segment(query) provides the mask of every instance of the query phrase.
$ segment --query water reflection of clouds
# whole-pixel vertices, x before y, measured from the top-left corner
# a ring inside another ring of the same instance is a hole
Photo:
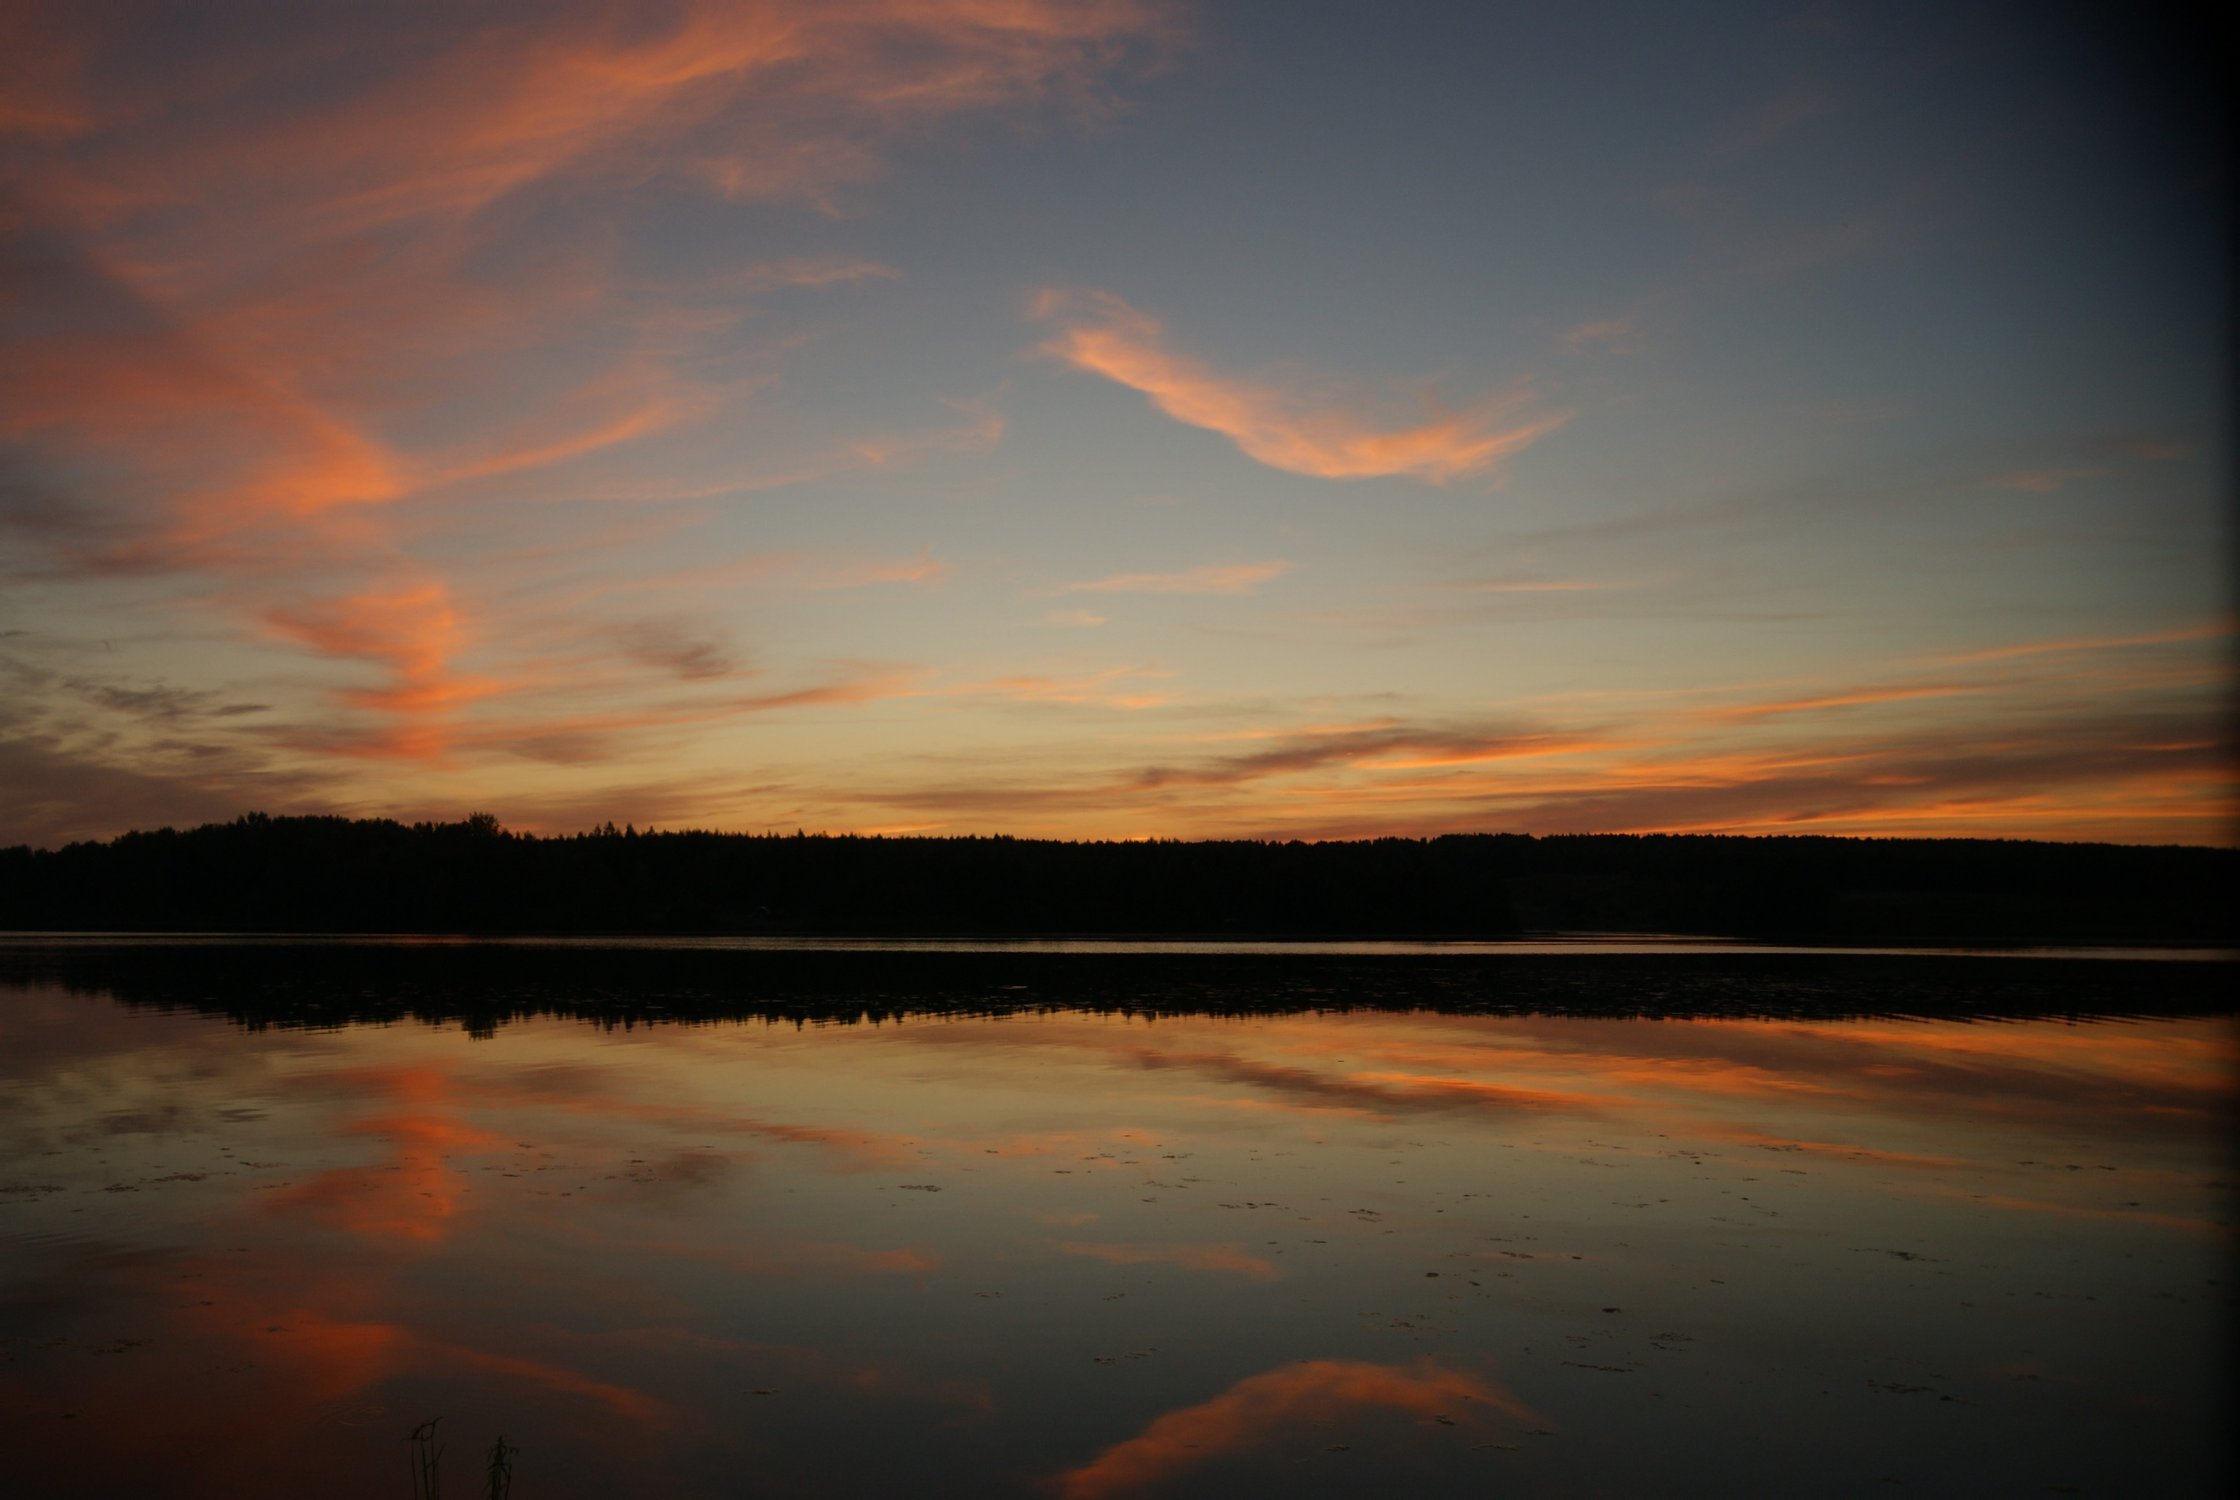
[[[1330,1424],[1357,1435],[1537,1420],[1476,1361],[1500,1346],[1503,1378],[1571,1426],[1561,1387],[1493,1330],[1658,1293],[1748,1263],[1755,1295],[1778,1300],[1831,1270],[1888,1299],[1895,1277],[1978,1275],[1966,1247],[2060,1245],[2078,1280],[2201,1255],[2221,1200],[2203,1189],[2209,1124],[2229,1111],[2234,1042],[2229,1021],[2124,1026],[1651,1022],[1367,1013],[1133,1022],[1075,1013],[987,1022],[791,1031],[655,1026],[619,1055],[572,1021],[523,1021],[492,1044],[421,1026],[249,1038],[212,1023],[144,1014],[43,1077],[130,1076],[128,1151],[165,1159],[174,1147],[153,1125],[237,1153],[200,1178],[111,1199],[85,1174],[24,1210],[120,1237],[99,1273],[132,1289],[85,1298],[111,1323],[157,1337],[130,1362],[0,1371],[0,1392],[43,1418],[129,1390],[152,1407],[139,1457],[266,1445],[280,1463],[318,1450],[271,1429],[309,1425],[322,1404],[475,1396],[598,1467],[639,1443],[712,1444],[815,1476],[805,1434],[891,1416],[914,1443],[978,1442],[1067,1495],[1094,1497],[1292,1460]],[[1104,1351],[1156,1342],[1164,1353],[1085,1387],[1062,1374]],[[1080,1427],[1042,1422],[1038,1402],[1086,1400]],[[92,1274],[53,1256],[52,1294]],[[789,1388],[797,1405],[746,1399],[761,1387]],[[997,1417],[1038,1425],[1024,1448]],[[1687,1309],[1640,1328],[1692,1327]],[[181,1051],[149,1040],[185,1026]]]
[[[830,1241],[767,1242],[754,1248],[721,1242],[619,1238],[600,1243],[598,1248],[627,1257],[655,1257],[693,1262],[735,1275],[771,1278],[833,1278],[872,1275],[902,1275],[920,1279],[940,1268],[941,1262],[935,1255],[908,1247],[875,1250],[851,1243]]]
[[[2007,1194],[1965,1192],[1945,1188],[1936,1190],[1936,1196],[1995,1210],[2056,1215],[2074,1219],[2126,1225],[2143,1226],[2230,1238],[2236,1228],[2231,1219],[2153,1211],[2133,1203],[2114,1207],[2026,1198]]]
[[[1493,1413],[1520,1425],[1539,1425],[1540,1419],[1505,1389],[1483,1378],[1427,1360],[1408,1366],[1342,1360],[1313,1360],[1249,1376],[1205,1401],[1158,1416],[1136,1435],[1107,1448],[1088,1463],[1059,1475],[1055,1485],[1062,1500],[1098,1500],[1136,1494],[1209,1462],[1276,1444],[1314,1423],[1344,1424],[1377,1410],[1399,1411],[1427,1419],[1474,1423]]]
[[[453,1157],[488,1153],[508,1144],[498,1135],[467,1122],[459,1083],[446,1068],[416,1066],[332,1072],[300,1082],[340,1086],[348,1097],[379,1099],[384,1112],[338,1125],[336,1134],[380,1141],[387,1149],[384,1158],[373,1163],[327,1169],[303,1183],[276,1188],[263,1201],[272,1212],[300,1215],[332,1228],[363,1237],[435,1242],[447,1237],[467,1186]]]
[[[1739,1127],[1721,1127],[1708,1125],[1697,1128],[1697,1138],[1779,1152],[1838,1158],[1850,1162],[1934,1172],[1965,1169],[1970,1163],[1953,1156],[1878,1149],[1848,1142],[1797,1139]]]
[[[1671,1022],[1534,1017],[1339,1014],[1249,1019],[1163,1018],[1155,1028],[1059,1017],[1005,1027],[1000,1047],[1123,1057],[1143,1071],[1185,1073],[1249,1090],[1260,1101],[1386,1118],[1430,1111],[1585,1115],[1749,1104],[1793,1112],[1923,1114],[2058,1123],[2090,1110],[2097,1124],[2141,1135],[2189,1131],[2230,1114],[2238,1045],[2226,1022],[2162,1022],[2153,1035],[2125,1035],[2120,1025],[2078,1029],[2057,1021],[1971,1026],[1929,1022],[1846,1025],[1726,1020]],[[971,1040],[960,1030],[915,1028],[889,1034],[910,1044],[959,1045]]]
[[[1294,1102],[1377,1115],[1446,1110],[1592,1112],[1610,1101],[1593,1095],[1520,1088],[1466,1077],[1331,1072],[1308,1067],[1267,1062],[1229,1052],[1171,1050],[1137,1046],[1123,1053],[1139,1067],[1150,1069],[1181,1069],[1256,1088]]]
[[[625,1124],[648,1124],[679,1132],[692,1131],[751,1137],[782,1145],[813,1145],[832,1151],[831,1171],[863,1172],[894,1166],[911,1159],[910,1143],[907,1139],[844,1127],[815,1126],[759,1117],[748,1113],[680,1102],[591,1096],[559,1098],[532,1095],[523,1099],[509,1099],[502,1080],[495,1082],[487,1102],[496,1108],[512,1103],[548,1109],[565,1118]]]
[[[1235,1243],[1165,1244],[1130,1244],[1072,1241],[1052,1241],[1052,1247],[1064,1253],[1089,1258],[1111,1266],[1170,1265],[1187,1271],[1235,1274],[1256,1281],[1273,1281],[1282,1274],[1268,1258],[1251,1254]]]
[[[237,1220],[229,1232],[254,1241],[243,1254],[140,1260],[138,1299],[171,1346],[192,1346],[240,1378],[166,1393],[163,1419],[141,1424],[143,1461],[170,1443],[179,1459],[243,1447],[275,1425],[310,1427],[313,1408],[428,1379],[466,1379],[543,1397],[497,1397],[502,1406],[586,1402],[626,1428],[662,1427],[675,1419],[671,1404],[607,1370],[595,1336],[583,1361],[537,1345],[584,1343],[554,1326],[524,1336],[517,1316],[541,1294],[534,1286],[489,1282],[493,1236],[536,1219],[523,1195],[547,1190],[469,1179],[476,1167],[524,1179],[550,1170],[556,1196],[588,1177],[643,1208],[650,1188],[715,1189],[726,1159],[705,1151],[647,1152],[644,1141],[684,1130],[818,1149],[821,1174],[857,1172],[898,1159],[902,1144],[855,1131],[794,1125],[690,1104],[626,1097],[633,1086],[658,1094],[660,1081],[597,1068],[572,1069],[564,1090],[550,1069],[521,1086],[501,1067],[476,1059],[428,1061],[457,1041],[441,1033],[411,1030],[353,1040],[385,1062],[337,1067],[315,1054],[264,1078],[297,1150],[320,1152],[358,1140],[376,1144],[379,1156],[281,1181],[223,1187],[235,1208],[260,1208],[274,1225],[309,1225],[350,1235],[352,1250],[305,1255]],[[919,1250],[759,1235],[745,1246],[702,1238],[664,1244],[644,1237],[607,1243],[565,1230],[612,1220],[619,1203],[589,1206],[584,1216],[544,1225],[538,1237],[562,1250],[567,1298],[578,1317],[690,1317],[689,1302],[654,1295],[627,1269],[652,1258],[691,1259],[727,1276],[797,1279],[894,1275],[923,1279],[939,1262]],[[179,1074],[174,1056],[167,1085],[173,1106],[134,1112],[178,1123],[202,1118],[176,1102],[230,1086],[226,1075]],[[834,1387],[897,1392],[911,1383],[894,1371],[859,1365],[819,1376]],[[437,1283],[416,1285],[407,1268],[456,1241]],[[478,1187],[484,1212],[467,1215]]]
[[[108,1260],[115,1281],[101,1286],[102,1325],[135,1330],[114,1359],[46,1362],[36,1381],[9,1371],[0,1388],[7,1409],[46,1421],[51,1432],[100,1434],[50,1474],[44,1459],[64,1457],[62,1448],[38,1445],[17,1468],[39,1493],[158,1493],[189,1495],[282,1493],[274,1477],[328,1475],[337,1494],[364,1493],[355,1472],[335,1472],[337,1449],[326,1418],[341,1405],[363,1403],[402,1382],[465,1377],[491,1382],[503,1406],[521,1411],[555,1400],[597,1414],[583,1427],[596,1441],[612,1442],[632,1431],[673,1425],[673,1407],[642,1389],[594,1374],[516,1329],[500,1335],[481,1318],[433,1316],[425,1301],[374,1261],[327,1262],[255,1245],[212,1254],[137,1253]],[[367,1445],[387,1457],[398,1433],[382,1431]],[[67,1275],[82,1286],[88,1269],[81,1263]],[[58,1425],[81,1413],[92,1422]]]

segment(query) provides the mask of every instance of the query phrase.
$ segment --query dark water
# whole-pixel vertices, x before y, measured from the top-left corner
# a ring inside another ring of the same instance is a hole
[[[2226,965],[1724,954],[1430,955],[746,954],[590,949],[43,945],[0,955],[0,1436],[14,1493],[409,1496],[406,1433],[440,1414],[448,1493],[477,1494],[479,1460],[500,1433],[520,1449],[512,1495],[1184,1495],[2225,1492],[2237,1034]]]

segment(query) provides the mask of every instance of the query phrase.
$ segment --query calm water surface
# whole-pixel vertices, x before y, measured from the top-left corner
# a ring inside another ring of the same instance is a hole
[[[513,1495],[1231,1495],[1715,1493],[2223,1493],[2229,1368],[2236,1031],[2229,1015],[2111,1020],[1655,1019],[1383,1011],[1149,1016],[1064,1010],[823,1025],[755,1019],[617,1027],[571,1016],[252,1029],[220,1013],[19,976],[0,989],[0,1431],[16,1493],[409,1496],[405,1433],[440,1414],[447,1485],[464,1495],[497,1435],[520,1447]]]

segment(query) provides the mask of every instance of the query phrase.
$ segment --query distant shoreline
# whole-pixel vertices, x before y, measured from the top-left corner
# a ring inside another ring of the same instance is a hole
[[[248,815],[230,822],[49,849],[0,848],[0,928],[25,932],[322,933],[837,941],[1550,941],[1545,934],[1656,934],[1665,940],[1827,948],[2240,947],[2240,849],[1813,836],[1465,834],[1316,843],[1239,841],[1075,843],[998,837],[898,838],[614,830],[558,838],[512,834],[486,813],[452,824]]]
[[[0,947],[382,948],[496,948],[665,953],[1052,955],[1078,957],[1454,958],[1825,957],[1879,957],[2083,960],[2210,963],[2240,962],[2240,947],[2203,943],[2058,944],[1929,944],[1763,943],[1723,936],[1682,934],[1543,933],[1504,938],[1442,937],[1329,937],[1063,934],[1043,935],[820,935],[287,932],[0,930]]]
[[[1080,1012],[1122,1017],[1193,1015],[1255,1017],[1359,1010],[1596,1018],[1823,1020],[1855,1016],[2007,1019],[2233,1015],[2240,1008],[2230,960],[2153,962],[2120,957],[1871,951],[1610,953],[1225,951],[1104,953],[952,947],[906,950],[524,941],[399,942],[285,937],[251,943],[205,938],[0,941],[0,986],[105,994],[128,1006],[192,1011],[255,1028],[411,1023],[461,1026],[478,1034],[541,1016],[612,1026],[687,1023],[843,1024]]]

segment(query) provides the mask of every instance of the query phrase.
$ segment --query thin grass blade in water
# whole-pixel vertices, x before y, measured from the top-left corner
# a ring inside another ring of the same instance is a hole
[[[444,1448],[435,1441],[435,1430],[440,1417],[430,1419],[414,1428],[408,1439],[411,1451],[411,1466],[414,1500],[439,1500],[439,1466]]]

